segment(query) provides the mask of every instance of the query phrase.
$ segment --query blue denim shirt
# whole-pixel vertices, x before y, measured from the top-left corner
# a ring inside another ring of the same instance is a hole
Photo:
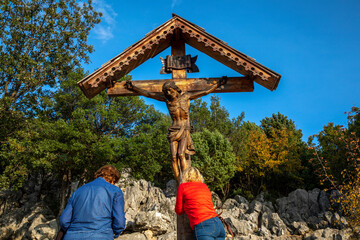
[[[66,231],[65,239],[113,239],[119,236],[120,234],[125,228],[124,198],[121,189],[109,183],[100,177],[89,183],[84,185],[75,191],[69,200],[67,205],[60,218],[60,225],[62,229]]]

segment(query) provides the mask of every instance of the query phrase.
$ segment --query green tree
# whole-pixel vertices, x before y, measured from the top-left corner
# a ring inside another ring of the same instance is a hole
[[[346,168],[347,164],[345,160],[346,151],[346,147],[344,142],[341,138],[343,133],[342,126],[329,123],[325,126],[324,126],[322,131],[311,137],[316,139],[318,143],[317,148],[319,156],[324,159],[328,162],[327,166],[329,166],[328,173],[336,178],[341,183],[342,176],[341,171]],[[316,167],[320,172],[322,167],[318,165],[318,161],[313,161]],[[315,146],[315,143],[310,145]]]
[[[50,97],[43,97],[41,103],[42,111],[34,118],[26,120],[26,126],[18,130],[15,138],[8,138],[5,151],[0,156],[6,160],[1,177],[3,187],[18,188],[26,178],[28,174],[33,174],[44,169],[51,173],[62,182],[60,212],[65,204],[70,192],[71,182],[76,180],[80,181],[80,185],[91,179],[95,170],[107,163],[116,163],[121,160],[121,155],[126,147],[124,139],[134,137],[141,125],[147,124],[151,125],[158,120],[159,116],[152,107],[147,106],[144,101],[137,97],[109,98],[105,92],[99,94],[90,100],[85,97],[75,83],[86,75],[81,68],[77,70],[68,75],[68,79],[59,84],[57,91]]]
[[[164,187],[166,182],[174,178],[171,169],[171,157],[169,145],[167,138],[167,130],[171,123],[171,120],[169,116],[158,112],[155,112],[157,116],[155,122],[140,125],[137,127],[136,132],[131,138],[123,138],[123,144],[124,148],[121,154],[121,158],[117,165],[120,168],[131,168],[133,176],[139,179],[141,178],[150,181],[155,181],[156,185]]]
[[[192,158],[192,166],[196,167],[200,170],[203,175],[206,182],[212,190],[217,190],[221,191],[222,195],[226,197],[229,191],[230,184],[229,183],[230,179],[234,176],[235,170],[235,163],[236,159],[234,154],[230,143],[220,132],[216,130],[213,133],[206,129],[201,132],[197,132],[192,135],[193,137],[194,145],[196,150],[196,154]]]
[[[356,132],[359,128],[359,109],[354,106],[348,114],[348,128],[330,123],[318,134],[314,136],[318,139],[318,145],[312,143],[311,151],[312,149],[315,157],[312,161],[317,168],[317,172],[321,180],[321,183],[328,189],[338,190],[338,198],[333,198],[332,202],[341,207],[342,212],[348,217],[347,220],[354,233],[354,238],[359,239],[360,209],[359,205],[360,193],[359,187],[360,183],[360,152],[359,139]]]
[[[350,112],[348,112],[347,121],[348,119],[348,128],[349,132],[354,132],[359,139],[360,137],[360,108],[353,106],[355,107],[352,107]]]
[[[329,123],[317,134],[313,135],[310,139],[310,146],[316,149],[319,159],[320,158],[326,162],[327,170],[327,174],[335,179],[338,184],[342,184],[346,181],[347,177],[343,175],[342,171],[349,168],[348,161],[346,161],[347,156],[352,150],[348,147],[353,145],[351,144],[349,139],[359,138],[360,121],[360,112],[358,107],[352,107],[351,111],[347,113],[348,126],[349,127],[345,128],[341,125],[337,125],[333,123]],[[319,173],[323,171],[323,166],[315,158],[312,162]],[[322,178],[322,182],[324,183],[326,187],[331,187],[326,179]],[[313,143],[316,139],[317,144]]]
[[[300,129],[296,129],[296,127],[294,121],[290,119],[286,116],[280,113],[276,113],[278,114],[272,114],[272,116],[270,117],[266,117],[262,120],[261,121],[261,127],[269,138],[273,134],[271,133],[272,129],[286,129],[287,131],[291,131],[293,136],[292,137],[291,141],[300,142],[301,142],[302,135],[302,131]]]
[[[253,130],[257,129],[259,127],[254,123],[252,123],[248,121],[243,121],[244,117],[244,114],[242,114],[232,120],[232,126],[233,124],[232,132],[229,137],[229,141],[230,141],[233,147],[233,150],[236,156],[237,162],[236,164],[237,168],[241,168],[241,163],[246,157],[248,149],[247,149],[246,145],[248,144],[250,131]]]
[[[271,149],[270,142],[263,130],[254,123],[245,122],[242,126],[241,132],[240,133],[243,138],[241,143],[242,147],[237,153],[237,172],[236,179],[233,179],[234,185],[239,189],[240,187],[242,194],[244,194],[250,198],[257,195],[260,191],[266,189],[265,180],[268,175],[270,171],[268,164],[272,159]]]
[[[92,174],[99,167],[107,163],[111,163],[115,165],[120,161],[124,160],[123,156],[128,146],[129,141],[136,142],[135,137],[139,138],[139,129],[145,130],[145,125],[154,126],[161,117],[161,114],[154,110],[154,108],[146,105],[142,99],[138,97],[127,97],[109,98],[105,91],[90,100],[86,98],[76,84],[78,80],[84,77],[84,73],[80,72],[76,72],[72,79],[63,82],[54,97],[53,111],[50,111],[51,115],[55,117],[56,121],[64,120],[69,124],[73,124],[82,132],[89,132],[89,136],[81,141],[91,141],[86,144],[87,148],[84,152],[88,155],[84,157],[84,161],[75,162],[76,166],[70,165],[63,173],[63,179],[67,171],[76,168],[82,169],[83,171]],[[149,180],[153,177],[150,175],[155,173],[148,169],[156,170],[160,167],[155,164],[150,168],[143,168],[142,176],[146,176]],[[150,166],[153,162],[147,161],[142,161],[143,166]],[[141,168],[136,164],[141,164],[138,160],[137,162],[128,165],[128,166]],[[127,80],[131,78],[127,76],[123,80]],[[144,144],[149,145],[149,141]],[[78,173],[77,176],[82,176]]]
[[[86,125],[80,125],[73,121],[65,121],[61,119],[54,121],[43,121],[39,119],[33,119],[28,122],[27,127],[17,132],[17,138],[9,138],[8,151],[2,153],[4,158],[8,159],[8,163],[2,176],[2,183],[3,187],[11,187],[14,189],[21,186],[23,181],[27,179],[28,175],[36,175],[40,172],[44,171],[53,176],[62,182],[60,209],[64,207],[66,200],[70,191],[72,181],[80,180],[80,185],[90,179],[92,174],[97,168],[106,163],[117,160],[117,153],[121,143],[118,138],[113,138],[105,134],[100,137]],[[7,186],[3,183],[10,184]]]
[[[295,122],[284,115],[280,113],[272,114],[272,117],[267,117],[261,120],[261,127],[264,131],[270,140],[272,145],[272,154],[278,163],[279,171],[276,171],[272,177],[271,188],[280,193],[284,194],[297,188],[305,186],[302,178],[307,170],[308,156],[306,153],[307,149],[307,144],[302,139],[302,131],[295,126]],[[284,184],[287,188],[279,187],[281,182],[292,184]]]
[[[211,98],[210,108],[207,107],[207,103],[199,99],[194,100],[191,104],[190,109],[190,122],[193,127],[195,132],[201,131],[206,128],[211,131],[217,130],[222,133],[225,137],[228,137],[232,131],[233,126],[233,122],[230,120],[228,111],[220,104],[220,98],[216,95],[212,95]]]
[[[242,121],[242,116],[239,116],[237,121],[233,122],[233,128],[230,137],[237,160],[237,170],[235,178],[231,180],[235,190],[234,194],[240,193],[250,198],[254,197],[261,191],[268,191],[272,194],[277,195],[285,194],[294,189],[301,186],[302,183],[301,172],[303,168],[302,163],[302,151],[307,149],[305,144],[301,139],[301,130],[297,130],[293,121],[288,119],[283,114],[278,113],[269,118],[262,119],[260,127],[253,123]]]
[[[212,131],[216,129],[220,132],[225,136],[228,137],[231,132],[232,127],[232,123],[229,117],[229,114],[225,107],[221,106],[220,102],[220,98],[216,95],[212,95],[211,98],[210,111],[211,109],[211,123],[209,127],[207,128]]]
[[[205,128],[208,128],[210,124],[211,120],[211,115],[210,111],[207,106],[207,103],[200,98],[198,98],[191,102],[190,109],[190,122],[194,129],[194,132],[198,132]]]
[[[94,11],[91,1],[79,3],[75,0],[57,0],[47,1],[43,0],[25,1],[14,0],[12,1],[2,1],[0,5],[0,76],[2,80],[0,84],[1,100],[4,110],[19,110],[31,113],[30,109],[37,106],[39,97],[48,94],[49,90],[65,79],[67,75],[75,66],[79,66],[82,61],[89,61],[88,54],[92,52],[92,46],[87,44],[87,36],[94,25],[100,22],[100,13]]]
[[[41,103],[43,97],[51,95],[59,84],[66,79],[75,66],[79,66],[81,62],[88,61],[88,54],[92,52],[92,46],[87,43],[87,37],[90,31],[99,20],[100,14],[93,9],[91,1],[80,4],[74,0],[44,1],[46,0],[26,1],[0,1],[0,80],[0,118],[0,163],[0,174],[2,174],[2,182],[7,181],[3,174],[11,172],[17,172],[16,177],[26,172],[22,164],[14,164],[16,169],[23,169],[20,171],[12,170],[9,164],[12,158],[8,159],[3,157],[12,148],[11,144],[17,141],[19,136],[24,141],[19,132],[23,127],[25,131],[31,131],[33,118],[45,106]]]

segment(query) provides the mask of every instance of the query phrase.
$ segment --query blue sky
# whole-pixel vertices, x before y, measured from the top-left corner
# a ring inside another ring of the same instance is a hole
[[[95,51],[90,57],[92,62],[84,66],[87,71],[92,72],[106,62],[143,37],[149,32],[171,18],[173,12],[205,29],[209,33],[222,40],[232,47],[254,58],[263,65],[282,75],[278,88],[272,92],[256,83],[253,93],[229,93],[217,94],[221,99],[221,104],[229,111],[231,119],[245,111],[245,120],[259,124],[261,119],[278,112],[287,116],[295,122],[297,128],[302,130],[304,135],[303,139],[322,130],[323,126],[330,122],[346,125],[346,117],[345,112],[350,110],[352,106],[359,106],[360,98],[360,33],[360,0],[297,0],[231,0],[213,1],[179,0],[135,1],[95,0],[94,5],[97,10],[103,12],[102,22],[92,30],[89,41],[94,47]],[[186,50],[188,54],[199,55],[197,62],[200,72],[187,75],[189,77],[204,77],[239,76],[241,75],[191,47],[187,46]],[[159,58],[170,54],[170,48],[141,65],[131,73],[133,80],[142,80],[171,78],[171,75],[160,75],[161,62]],[[162,112],[167,112],[165,104],[147,98],[146,102]],[[210,97],[206,96],[204,100],[209,101]]]

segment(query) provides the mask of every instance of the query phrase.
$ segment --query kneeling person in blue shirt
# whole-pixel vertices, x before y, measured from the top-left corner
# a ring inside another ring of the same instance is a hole
[[[78,239],[84,239],[88,240],[95,239],[107,239],[112,240],[120,235],[125,228],[124,198],[121,189],[114,185],[119,180],[120,176],[119,172],[114,166],[107,165],[100,168],[95,174],[95,180],[82,186],[73,193],[69,201],[60,218],[60,226],[66,232],[63,240]]]

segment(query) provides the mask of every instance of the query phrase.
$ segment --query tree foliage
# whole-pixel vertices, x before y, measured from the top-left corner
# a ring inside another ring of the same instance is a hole
[[[1,142],[0,151],[0,170],[2,187],[16,188],[22,185],[28,174],[37,169],[53,169],[57,166],[65,167],[53,159],[74,158],[82,152],[81,144],[88,145],[89,138],[84,137],[88,132],[60,117],[54,118],[58,113],[46,114],[54,110],[51,98],[62,82],[71,78],[70,73],[83,62],[88,62],[88,54],[92,52],[92,46],[87,43],[87,37],[90,31],[99,20],[100,14],[93,9],[91,1],[79,4],[76,0],[40,1],[9,1],[5,0],[0,3],[0,76],[1,80],[0,87],[0,136]]]
[[[230,179],[234,176],[235,170],[235,156],[232,150],[232,147],[230,143],[220,132],[216,130],[213,133],[206,129],[201,132],[193,133],[193,137],[194,145],[196,150],[196,154],[192,158],[192,165],[200,170],[203,175],[206,182],[212,190],[220,190],[225,197],[228,194],[229,188],[229,183]]]
[[[359,129],[359,110],[354,106],[348,115],[348,129],[340,126],[334,126],[334,124],[329,124],[316,136],[319,140],[317,146],[313,144],[311,148],[314,152],[315,158],[311,161],[318,167],[317,172],[322,180],[321,183],[330,189],[336,190],[339,194],[339,198],[333,198],[332,201],[341,207],[355,233],[358,232],[358,228],[360,223],[360,187],[360,148],[359,143],[360,141],[357,133],[352,131]]]
[[[170,117],[164,114],[158,112],[151,108],[151,111],[147,111],[148,114],[153,114],[153,121],[146,123],[137,126],[134,133],[131,137],[127,137],[123,138],[123,150],[116,166],[120,168],[131,168],[133,177],[140,179],[140,178],[155,182],[159,186],[165,186],[166,182],[173,178],[171,168],[171,157],[169,144],[167,138],[167,130],[170,125],[171,121]]]
[[[344,141],[342,141],[341,137],[343,133],[342,126],[332,123],[328,123],[319,133],[311,137],[311,146],[316,146],[312,142],[314,138],[318,141],[317,150],[320,158],[326,159],[327,163],[328,171],[327,169],[329,175],[333,176],[341,182],[342,176],[341,171],[345,168],[347,164],[344,160],[346,153],[346,147]],[[313,163],[317,169],[318,172],[322,168],[317,161],[313,161]],[[324,183],[325,179],[322,179],[322,184]]]
[[[297,130],[293,121],[279,113],[263,119],[258,127],[255,123],[243,122],[240,115],[237,120],[233,120],[233,127],[232,132],[229,137],[233,144],[237,160],[237,172],[236,177],[233,181],[236,191],[241,193],[250,198],[254,197],[262,191],[268,191],[274,194],[280,195],[295,189],[301,185],[302,181],[301,174],[303,157],[302,153],[305,148],[306,151],[306,145],[301,139],[301,130]]]
[[[42,97],[41,102],[42,111],[37,114],[37,118],[28,119],[24,128],[19,129],[13,137],[9,137],[0,157],[5,160],[1,177],[3,187],[17,189],[26,178],[28,174],[45,169],[62,183],[60,211],[70,193],[71,181],[80,181],[80,185],[91,179],[96,169],[105,164],[119,162],[127,146],[128,140],[138,133],[142,125],[154,125],[162,116],[151,107],[146,105],[143,100],[137,97],[109,98],[105,92],[99,94],[91,100],[86,98],[76,84],[78,80],[83,78],[85,74],[82,69],[77,69],[68,76],[59,86],[53,95],[48,97]],[[142,176],[153,176],[160,167],[154,166],[155,170],[151,172],[149,167],[138,172]],[[154,163],[144,161],[144,167]],[[146,141],[146,146],[151,145]]]
[[[348,112],[347,121],[348,119],[348,128],[349,132],[354,132],[359,139],[360,137],[360,108],[353,106],[355,107],[352,107],[350,112]]]
[[[90,60],[87,55],[92,52],[92,46],[87,44],[87,36],[96,23],[99,23],[100,13],[94,11],[90,1],[80,3],[75,0],[57,0],[47,1],[43,0],[27,1],[22,1],[16,0],[10,1],[6,0],[1,2],[0,9],[0,50],[1,54],[0,63],[0,77],[2,80],[0,84],[1,98],[1,103],[5,109],[27,111],[31,108],[37,106],[38,97],[47,94],[51,88],[55,87],[57,83],[61,82],[75,66],[80,66],[81,62]]]
[[[92,46],[87,43],[88,32],[98,23],[101,15],[93,9],[91,1],[85,3],[72,0],[5,1],[0,3],[0,93],[0,187],[14,189],[21,187],[31,174],[46,173],[61,182],[61,210],[70,191],[71,182],[78,180],[81,184],[91,179],[93,172],[102,165],[109,163],[121,168],[131,168],[134,176],[152,181],[162,186],[172,178],[170,154],[167,133],[171,120],[168,115],[158,112],[151,106],[147,106],[141,98],[133,97],[109,98],[104,91],[89,101],[75,84],[87,74],[78,66],[89,60],[88,54],[92,52]],[[317,141],[317,145],[310,140],[309,145],[317,148],[318,160],[308,163],[309,151],[302,139],[302,131],[296,128],[294,121],[280,113],[264,118],[259,125],[246,121],[244,113],[231,120],[225,107],[221,106],[219,97],[213,95],[209,106],[199,98],[190,104],[190,120],[195,132],[192,136],[197,153],[192,158],[192,165],[198,167],[212,190],[220,191],[224,197],[232,190],[243,193],[249,198],[265,190],[277,194],[286,194],[290,191],[303,186],[316,186],[317,180],[312,169],[317,169],[322,179],[331,183],[325,186],[337,188],[344,211],[350,218],[352,224],[359,224],[359,186],[360,176],[359,165],[360,109],[354,106],[348,114],[348,128],[329,123],[319,134],[313,136]],[[130,80],[130,75],[121,80]]]
[[[211,102],[209,108],[207,107],[207,103],[199,99],[194,100],[191,104],[190,111],[190,122],[193,127],[195,132],[202,131],[203,129],[207,129],[211,131],[217,130],[227,137],[229,136],[232,130],[233,126],[233,122],[230,120],[228,111],[220,104],[220,98],[216,95],[211,95]]]

